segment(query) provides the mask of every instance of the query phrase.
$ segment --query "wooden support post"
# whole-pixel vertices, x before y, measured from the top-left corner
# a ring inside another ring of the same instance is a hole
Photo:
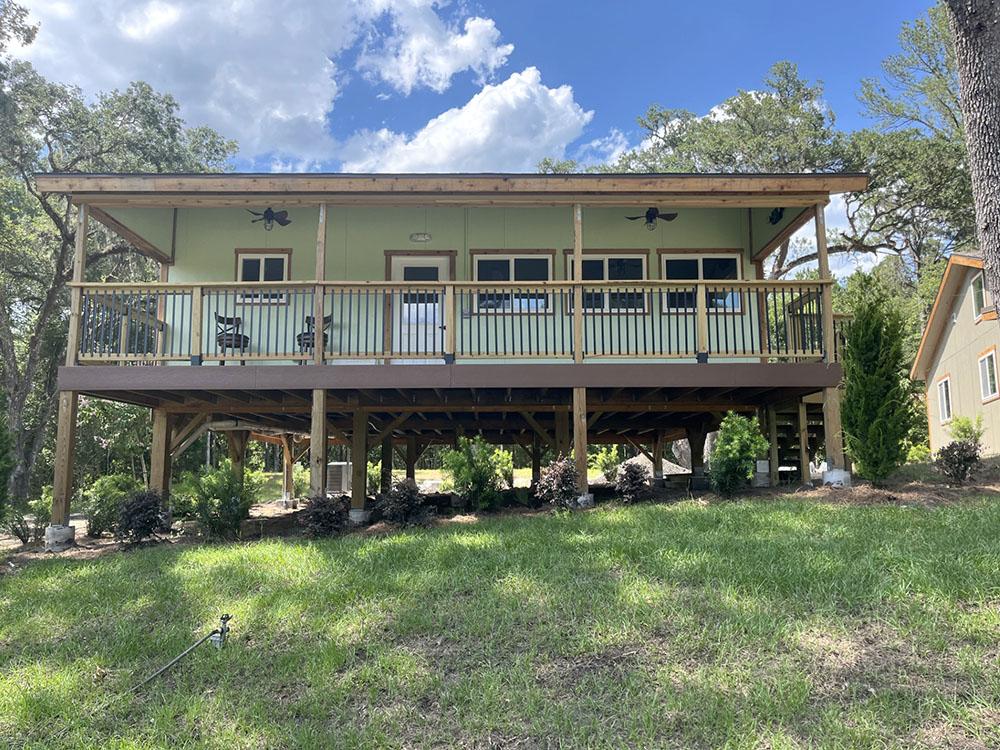
[[[325,314],[325,288],[321,282],[325,280],[326,272],[326,245],[328,206],[324,203],[319,205],[319,214],[316,245],[315,268],[315,278],[317,282],[314,293],[313,328],[313,348],[315,364],[323,364],[325,358],[324,331],[323,321]]]
[[[59,391],[57,431],[54,462],[54,475],[51,526],[67,526],[69,522],[73,482],[76,422],[79,396],[74,391]]]
[[[295,495],[294,488],[294,455],[291,436],[287,434],[282,434],[281,439],[283,462],[282,488],[283,500],[287,503],[293,500]]]
[[[363,512],[365,510],[367,495],[367,466],[368,422],[367,413],[361,409],[356,409],[353,415],[353,426],[351,448],[352,474],[352,485],[351,506],[353,511]]]
[[[542,454],[543,452],[543,447],[539,436],[536,434],[532,436],[532,444],[530,449],[531,463],[531,485],[535,487],[540,479]]]
[[[309,461],[310,465],[310,497],[323,497],[326,493],[327,458],[328,444],[327,411],[327,391],[323,389],[313,389],[312,394],[312,400]]]
[[[582,362],[584,357],[584,309],[583,288],[581,284],[577,283],[574,287],[573,301],[574,299],[573,324],[574,343],[573,348],[575,362]],[[573,209],[574,225],[573,278],[575,282],[581,282],[583,278],[582,266],[583,262],[583,243],[582,210],[581,204],[575,203]]]
[[[704,425],[685,428],[690,448],[692,473],[691,484],[691,489],[698,490],[708,489],[704,466],[705,458],[704,453],[707,431]]]
[[[171,414],[162,409],[152,409],[152,432],[149,488],[160,496],[161,506],[165,509],[169,508],[169,500],[171,469],[170,439],[173,419]]]
[[[777,486],[779,481],[779,471],[780,457],[779,453],[776,412],[774,406],[768,406],[766,410],[768,430],[769,456],[769,478],[770,486]]]
[[[829,264],[825,222],[825,204],[817,203],[814,208],[818,263],[820,280],[824,283],[822,294],[822,315],[824,346],[824,361],[831,364],[834,359],[834,320],[833,316],[831,275]],[[825,449],[828,471],[846,469],[844,455],[840,405],[840,391],[835,388],[824,388],[824,397],[823,401]]]
[[[844,451],[841,418],[841,409],[840,404],[841,396],[839,388],[825,388],[823,393],[824,397],[823,402],[825,450],[827,465],[827,470],[847,470]]]
[[[242,481],[244,475],[246,450],[250,435],[250,430],[231,430],[226,432],[228,447],[228,452],[234,474]]]
[[[586,494],[588,490],[588,455],[586,389],[581,387],[573,387],[573,442],[574,460],[578,475],[578,487],[580,494]]]
[[[807,404],[803,401],[798,402],[798,425],[799,447],[800,480],[802,484],[811,484],[808,425],[808,417]]]
[[[569,412],[561,410],[554,413],[555,427],[555,449],[557,456],[563,456],[568,455],[570,448],[569,425]]]
[[[706,288],[704,284],[699,283],[696,288],[696,340],[697,344],[696,349],[697,357],[699,362],[707,362],[710,345],[709,344],[709,331],[707,311],[707,295]]]
[[[392,436],[383,438],[381,442],[380,490],[382,493],[386,493],[391,489],[392,481],[393,458],[392,443]]]
[[[663,432],[657,431],[654,440],[652,454],[653,462],[652,473],[653,479],[656,484],[661,484],[663,480],[663,463],[665,442]]]
[[[415,471],[418,458],[417,436],[409,436],[406,438],[405,451],[405,463],[406,479],[410,481],[415,481]]]

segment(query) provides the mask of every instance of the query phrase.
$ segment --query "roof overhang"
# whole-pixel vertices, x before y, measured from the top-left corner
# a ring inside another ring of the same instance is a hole
[[[922,334],[920,344],[910,374],[912,380],[925,380],[939,348],[942,335],[947,325],[952,305],[960,292],[966,269],[981,270],[983,266],[982,258],[969,255],[953,254],[949,259],[930,313]]]
[[[525,206],[582,204],[597,206],[665,204],[672,206],[716,206],[749,207],[805,206],[828,202],[830,194],[863,191],[868,186],[868,176],[860,173],[770,174],[439,174],[260,174],[252,173],[202,174],[112,174],[42,173],[34,176],[41,192],[68,194],[74,203],[111,207],[204,207],[257,205],[271,201],[283,205],[396,205]]]

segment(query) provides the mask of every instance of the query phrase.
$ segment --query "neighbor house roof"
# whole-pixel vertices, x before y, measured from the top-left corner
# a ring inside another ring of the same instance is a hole
[[[181,174],[118,174],[42,173],[35,175],[38,188],[44,192],[69,194],[74,202],[108,206],[239,206],[273,197],[286,205],[328,203],[494,205],[562,205],[582,202],[591,205],[637,205],[652,201],[669,201],[671,205],[804,206],[826,201],[830,194],[866,190],[868,175],[857,173],[771,174],[490,174],[361,174],[339,173],[309,174],[245,173]]]
[[[953,303],[961,294],[968,269],[980,270],[984,267],[981,256],[970,254],[953,254],[949,259],[932,308],[924,329],[917,354],[911,370],[911,378],[915,380],[924,380],[933,362],[947,327],[949,316]]]

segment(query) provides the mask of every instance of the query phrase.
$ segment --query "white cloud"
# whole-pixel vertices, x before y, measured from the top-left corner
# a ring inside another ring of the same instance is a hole
[[[374,78],[379,78],[407,96],[416,87],[425,86],[439,93],[447,90],[455,74],[467,70],[475,72],[482,83],[506,63],[514,48],[512,44],[500,44],[500,33],[492,19],[473,17],[465,19],[463,30],[445,23],[434,9],[435,2],[412,1],[392,3],[387,10],[392,17],[395,32],[377,49],[366,48],[358,60],[358,69]]]
[[[411,136],[386,129],[361,132],[349,140],[342,151],[345,171],[365,172],[508,171],[532,171],[544,156],[562,157],[568,144],[578,138],[593,115],[576,104],[571,86],[549,88],[542,84],[540,72],[532,66],[496,85],[487,85],[464,105],[444,112]]]
[[[574,152],[574,158],[581,165],[585,167],[604,164],[613,164],[627,151],[632,147],[626,135],[620,129],[612,128],[608,134],[585,143],[576,148]]]
[[[462,29],[445,24],[437,14],[440,3],[430,0],[226,0],[92,0],[71,3],[61,0],[22,0],[41,27],[35,43],[19,52],[49,78],[78,85],[88,95],[123,86],[138,78],[175,97],[188,124],[206,124],[239,141],[243,157],[275,157],[280,164],[329,159],[336,147],[326,124],[345,74],[342,56],[365,38],[366,69],[405,93],[420,85],[443,91],[455,74],[469,70],[486,77],[504,64],[512,46],[499,44],[499,32],[491,19],[468,18]],[[392,18],[394,33],[380,45],[374,33],[379,19]]]

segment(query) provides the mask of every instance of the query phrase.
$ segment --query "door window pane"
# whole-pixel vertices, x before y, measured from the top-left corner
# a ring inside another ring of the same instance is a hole
[[[403,266],[403,280],[407,282],[437,282],[439,278],[439,268],[435,266]],[[419,304],[436,303],[438,299],[438,294],[431,292],[416,291],[403,293],[403,304]]]
[[[270,257],[264,259],[263,276],[263,281],[273,282],[274,281],[285,281],[285,258]]]
[[[703,274],[704,280],[734,280],[738,278],[738,270],[736,258],[702,258]]]
[[[509,259],[481,259],[477,261],[477,279],[480,281],[510,281],[510,263]]]
[[[608,280],[643,280],[643,262],[641,258],[608,258]]]
[[[699,276],[699,264],[697,259],[671,259],[667,258],[664,265],[664,279],[672,281],[698,280]],[[695,308],[696,298],[694,290],[668,291],[665,296],[665,308],[669,310],[689,310]]]
[[[514,281],[549,281],[549,260],[546,258],[514,258]]]

